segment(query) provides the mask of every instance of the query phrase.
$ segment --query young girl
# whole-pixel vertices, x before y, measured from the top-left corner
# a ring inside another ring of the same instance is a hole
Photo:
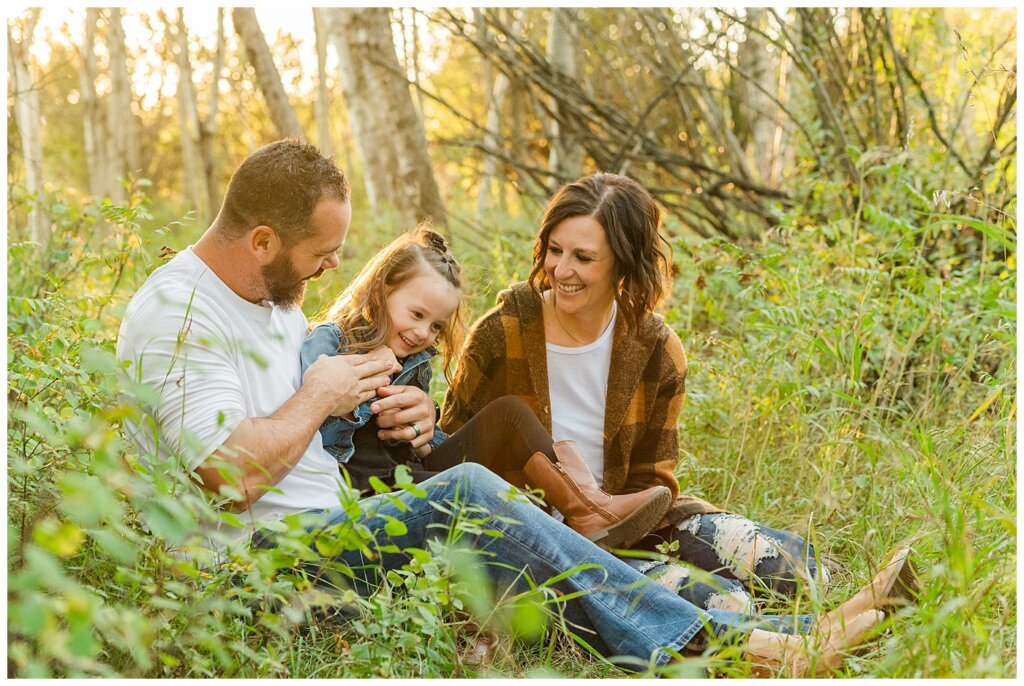
[[[354,487],[369,491],[371,476],[393,486],[396,466],[407,465],[417,483],[466,460],[483,464],[516,485],[543,489],[547,502],[560,511],[570,527],[604,547],[626,547],[644,536],[659,523],[671,502],[671,492],[661,485],[630,494],[611,496],[601,490],[571,441],[554,443],[532,410],[518,397],[508,396],[493,400],[450,437],[435,427],[433,438],[417,455],[408,442],[381,441],[371,407],[375,398],[360,405],[348,416],[329,416],[320,429],[324,446],[336,459]],[[429,360],[441,349],[446,377],[462,337],[462,270],[450,253],[444,237],[423,226],[416,231],[402,235],[374,256],[330,307],[328,321],[315,327],[304,343],[301,354],[302,372],[321,355],[362,353],[393,354],[401,368],[392,378],[391,385],[412,385],[428,393],[432,374]]]

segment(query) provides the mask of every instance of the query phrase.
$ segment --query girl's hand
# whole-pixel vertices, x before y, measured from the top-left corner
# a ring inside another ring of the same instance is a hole
[[[431,397],[422,390],[413,386],[389,386],[377,388],[379,399],[371,404],[371,411],[377,415],[378,435],[382,440],[396,440],[410,443],[414,449],[419,449],[429,443],[433,436],[436,414],[435,406]]]
[[[413,451],[416,458],[422,459],[428,455],[432,452],[432,447],[428,442]]]
[[[390,373],[396,373],[402,370],[402,366],[398,361],[392,350],[386,346],[381,346],[366,353],[366,357],[373,360],[390,361],[392,365]]]

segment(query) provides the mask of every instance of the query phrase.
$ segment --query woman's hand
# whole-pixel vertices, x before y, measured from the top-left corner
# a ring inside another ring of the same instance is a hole
[[[395,440],[409,442],[420,457],[419,449],[427,445],[433,436],[436,417],[436,411],[434,403],[430,396],[422,390],[413,386],[389,386],[376,389],[379,399],[371,404],[371,411],[377,415],[378,435],[382,440]]]

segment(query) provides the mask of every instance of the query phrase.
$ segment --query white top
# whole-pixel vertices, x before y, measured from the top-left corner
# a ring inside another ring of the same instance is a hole
[[[555,441],[574,440],[580,453],[596,479],[598,485],[603,485],[604,462],[604,424],[608,379],[611,361],[614,324],[617,314],[617,304],[613,302],[613,312],[607,327],[595,341],[580,347],[568,347],[546,343],[546,353],[552,425],[552,436]]]
[[[299,388],[301,379],[299,351],[308,326],[302,311],[250,303],[233,292],[189,247],[152,273],[129,303],[117,340],[117,359],[130,363],[126,371],[129,380],[143,382],[156,391],[152,399],[134,399],[159,427],[158,459],[178,455],[188,470],[194,470],[223,443],[243,419],[265,417],[275,413]],[[223,528],[230,538],[240,539],[247,536],[256,521],[271,521],[293,512],[339,505],[339,472],[337,464],[324,450],[318,432],[296,465],[276,486],[281,492],[268,491],[240,517],[251,525],[247,530]],[[147,420],[138,425],[128,424],[144,461],[154,453],[154,439]]]

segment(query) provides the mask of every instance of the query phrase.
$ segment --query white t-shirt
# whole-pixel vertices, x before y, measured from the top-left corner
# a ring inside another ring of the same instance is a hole
[[[609,324],[599,337],[593,342],[581,347],[567,347],[546,343],[546,353],[552,425],[552,436],[555,441],[575,440],[579,451],[599,485],[603,485],[604,459],[604,424],[608,379],[612,354],[614,324],[617,314],[617,304],[613,303],[613,311]]]
[[[299,388],[301,381],[299,351],[308,325],[301,310],[253,304],[236,295],[189,247],[152,273],[130,302],[120,329],[117,345],[118,360],[130,362],[126,372],[131,381],[141,381],[156,391],[153,401],[144,402],[143,411],[157,422],[159,439],[155,452],[160,460],[177,455],[188,470],[194,470],[219,448],[243,419],[272,416]],[[276,519],[290,513],[339,505],[339,471],[336,463],[323,448],[318,432],[296,465],[275,487],[281,492],[268,491],[240,517],[251,525]],[[154,438],[146,420],[139,426],[129,425],[143,458],[154,453]],[[250,531],[234,529],[228,535],[241,539]]]

